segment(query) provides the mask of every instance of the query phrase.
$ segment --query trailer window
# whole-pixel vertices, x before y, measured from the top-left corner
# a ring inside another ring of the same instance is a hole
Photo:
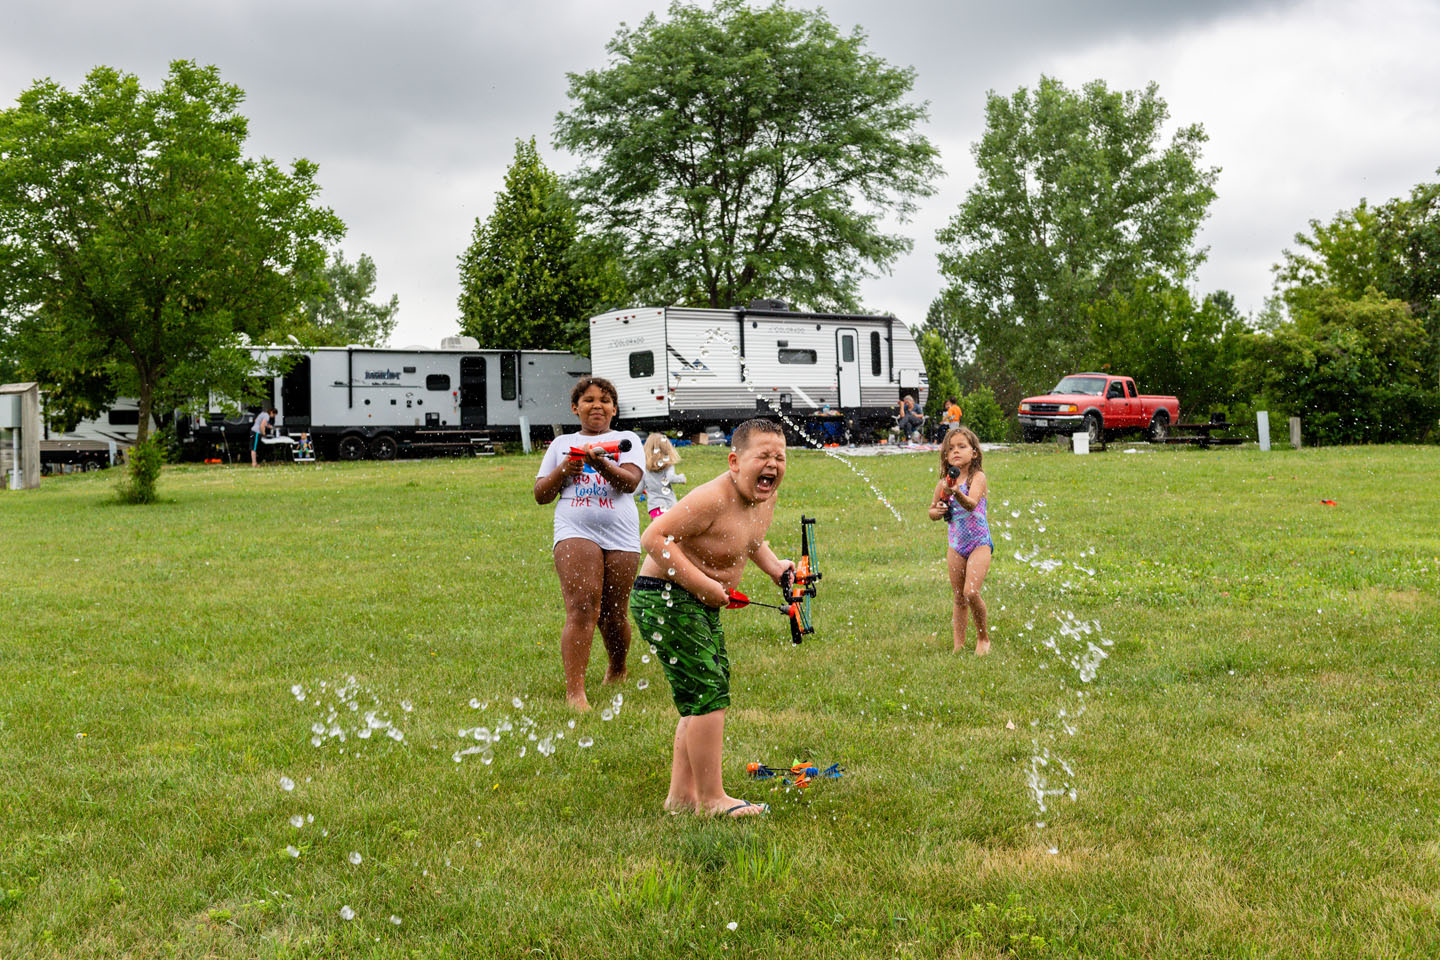
[[[779,349],[778,361],[782,364],[803,364],[812,365],[818,362],[817,352],[812,349],[790,349]]]
[[[629,374],[632,379],[649,377],[654,374],[655,368],[653,351],[647,350],[629,353]]]
[[[426,389],[433,391],[445,391],[447,392],[451,390],[451,377],[447,374],[429,374],[426,378]]]
[[[879,377],[882,373],[881,337],[878,331],[872,331],[870,335],[871,361],[872,375]]]
[[[123,426],[138,426],[139,422],[139,410],[112,410],[108,414],[108,422],[110,425]]]
[[[516,355],[511,353],[501,355],[501,399],[506,400],[515,400],[517,393],[517,370]]]

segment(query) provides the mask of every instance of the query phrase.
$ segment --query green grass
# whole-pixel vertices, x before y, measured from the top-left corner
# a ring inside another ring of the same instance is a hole
[[[823,572],[815,638],[792,648],[781,616],[757,608],[725,614],[735,681],[725,760],[729,787],[774,807],[762,822],[721,823],[662,814],[674,715],[660,671],[637,639],[620,715],[571,718],[563,707],[557,639],[563,615],[549,553],[551,513],[528,495],[538,459],[166,470],[157,507],[117,506],[110,474],[47,479],[41,490],[0,498],[0,957],[777,957],[1432,957],[1440,954],[1440,647],[1440,455],[1434,447],[1121,452],[1083,458],[1035,447],[987,454],[997,558],[987,588],[996,645],[991,657],[951,656],[942,528],[924,520],[934,455],[857,461],[906,516],[901,525],[844,466],[813,452],[793,455],[771,543],[793,553],[801,512],[819,517]],[[846,776],[798,793],[743,782],[744,763],[842,762]],[[1046,769],[1048,785],[1077,791],[1039,814],[1026,782],[1034,754],[1064,758]],[[487,767],[456,732],[508,716],[514,722]],[[368,710],[404,731],[404,741],[353,734]],[[719,472],[720,451],[686,450],[691,479]],[[1107,656],[1087,683],[1071,664],[1096,639]],[[334,706],[348,739],[310,737]],[[1100,629],[1078,639],[1057,632],[1069,614]],[[592,703],[607,702],[597,658],[592,664]],[[742,589],[759,598],[770,589],[752,571]]]

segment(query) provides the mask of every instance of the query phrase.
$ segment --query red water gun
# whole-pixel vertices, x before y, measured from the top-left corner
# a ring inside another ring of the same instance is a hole
[[[628,439],[621,440],[589,445],[591,449],[602,449],[610,459],[619,460],[619,453],[631,451],[633,443]],[[586,448],[572,446],[569,450],[568,457],[573,460],[583,460],[586,456],[587,452]]]

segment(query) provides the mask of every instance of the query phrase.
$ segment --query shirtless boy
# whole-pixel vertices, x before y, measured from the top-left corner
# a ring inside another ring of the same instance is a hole
[[[730,591],[738,587],[748,558],[778,584],[794,564],[776,557],[764,539],[774,515],[777,492],[786,470],[784,434],[777,423],[757,418],[740,425],[732,435],[727,472],[689,492],[676,506],[651,523],[640,539],[645,557],[631,595],[631,610],[643,638],[655,645],[680,715],[675,734],[670,787],[664,809],[736,817],[766,813],[769,806],[732,797],[724,791],[721,772],[724,720],[729,701],[729,668],[719,610],[727,606]]]

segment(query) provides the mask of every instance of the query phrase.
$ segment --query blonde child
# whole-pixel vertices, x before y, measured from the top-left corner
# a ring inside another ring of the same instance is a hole
[[[768,812],[768,806],[731,797],[722,786],[721,765],[725,715],[730,702],[729,664],[719,612],[729,603],[729,592],[738,586],[747,561],[752,561],[778,585],[795,564],[777,558],[764,539],[774,515],[777,493],[786,471],[784,434],[778,424],[759,418],[744,422],[732,434],[727,471],[690,492],[675,507],[652,522],[641,537],[645,558],[631,595],[630,608],[642,636],[652,639],[680,716],[674,736],[671,778],[665,809],[736,818]]]
[[[986,655],[990,647],[987,608],[979,593],[991,563],[993,544],[987,520],[987,478],[981,470],[982,456],[979,440],[970,428],[956,425],[944,436],[940,451],[941,478],[936,486],[928,512],[931,520],[948,520],[947,562],[953,595],[952,627],[954,653],[964,649],[969,616],[973,614],[977,630],[976,655]]]
[[[656,432],[649,434],[644,444],[645,470],[642,485],[649,514],[652,519],[657,518],[675,506],[677,499],[672,487],[675,483],[686,483],[686,475],[675,472],[674,466],[681,460],[671,441],[665,435]]]

